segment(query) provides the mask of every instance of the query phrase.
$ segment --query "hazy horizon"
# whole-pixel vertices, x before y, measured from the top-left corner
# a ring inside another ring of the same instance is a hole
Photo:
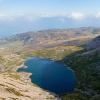
[[[21,33],[29,31],[36,31],[50,29],[63,29],[68,28],[87,27],[100,27],[100,12],[99,7],[100,9],[99,3],[100,1],[96,0],[95,1],[87,0],[81,1],[83,0],[35,0],[37,1],[29,0],[28,1],[22,0],[0,0],[0,37],[4,36],[8,36],[12,34]]]

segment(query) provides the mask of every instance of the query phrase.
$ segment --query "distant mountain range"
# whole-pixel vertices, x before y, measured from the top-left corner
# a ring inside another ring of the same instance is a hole
[[[16,19],[16,21],[6,21],[8,22],[1,21],[0,24],[0,36],[10,36],[10,35],[22,32],[27,32],[28,30],[33,31],[43,30],[48,29],[53,29],[58,28],[58,29],[62,28],[60,29],[67,28],[72,28],[83,27],[87,26],[86,27],[90,26],[91,27],[100,27],[100,18],[98,17],[99,18],[92,16],[87,16],[86,18],[82,19],[78,19],[70,18],[67,16],[44,16],[46,17],[41,17],[34,19],[29,19],[31,20],[27,19],[21,18]]]
[[[5,43],[8,48],[8,46],[13,44],[14,46],[16,43],[16,47],[18,45],[22,46],[20,47],[26,49],[26,48],[30,50],[37,49],[49,48],[58,46],[62,45],[63,46],[78,46],[82,45],[87,44],[87,48],[90,49],[88,48],[93,48],[99,45],[100,45],[99,41],[98,43],[98,39],[99,38],[95,39],[94,38],[100,35],[100,28],[90,27],[81,27],[79,28],[60,29],[57,29],[45,30],[34,32],[31,31],[31,32],[20,33],[15,35],[13,35],[7,38],[1,39],[0,40],[1,47],[3,43],[3,48]],[[94,42],[89,44],[87,43],[92,40],[93,39],[95,40],[91,41]]]
[[[8,42],[6,43],[10,42],[19,41],[22,43],[24,44],[22,45],[29,45],[27,46],[31,45],[32,47],[41,46],[45,46],[45,47],[64,44],[66,45],[69,44],[71,45],[72,44],[75,45],[75,42],[77,45],[76,41],[77,42],[76,40],[78,40],[78,42],[79,42],[79,39],[80,37],[84,39],[82,40],[86,40],[88,39],[93,37],[91,36],[98,35],[100,34],[100,28],[86,27],[80,27],[82,28],[78,28],[62,29],[56,29],[46,30],[34,32],[29,32],[17,34],[5,39],[5,40],[2,41],[4,42]],[[74,41],[74,44],[73,43],[72,41]],[[77,43],[79,44],[80,44],[80,43]]]

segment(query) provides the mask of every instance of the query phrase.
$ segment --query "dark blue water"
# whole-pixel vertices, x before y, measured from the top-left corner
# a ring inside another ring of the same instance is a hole
[[[58,62],[55,62],[51,60],[43,59],[34,57],[29,59],[25,62],[26,67],[27,66],[29,67],[25,68],[20,68],[19,67],[18,72],[30,72],[33,74],[30,77],[33,83],[37,84],[39,86],[44,89],[48,90],[57,94],[60,94],[69,92],[73,92],[74,89],[76,84],[76,78],[74,72],[62,63]]]

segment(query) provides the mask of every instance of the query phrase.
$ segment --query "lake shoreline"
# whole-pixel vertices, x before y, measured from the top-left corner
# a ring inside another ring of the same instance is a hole
[[[71,72],[70,74],[71,76],[71,73],[75,73],[71,70],[73,69],[71,69],[63,64],[63,63],[59,61],[55,61],[50,59],[48,59],[37,57],[28,57],[25,63],[23,63],[17,71],[20,72],[22,71],[20,70],[24,70],[21,72],[26,72],[33,73],[32,70],[34,69],[35,71],[34,67],[31,66],[31,67],[30,71],[24,71],[29,69],[29,66],[24,64],[33,59],[37,61],[35,61],[38,65],[38,62],[43,63],[41,62],[45,63],[44,62],[52,64],[55,63],[53,64],[58,64],[54,67],[53,68],[52,70],[56,70],[54,69],[59,70],[60,73],[61,73],[61,71],[63,68],[66,72],[65,74],[67,74],[67,70],[68,70],[68,73]],[[31,80],[31,81],[34,85],[34,80],[33,82],[32,77],[33,79],[39,75],[37,74],[39,73],[40,75],[41,72],[37,72],[35,77],[34,77],[32,73],[30,76],[28,76]],[[61,76],[65,73],[62,73],[62,74],[58,74],[58,76],[56,74],[56,77],[58,77],[59,75]],[[44,65],[39,65],[40,67],[38,68],[42,68],[43,67],[44,69]],[[44,89],[45,90],[46,90],[52,93],[52,90]],[[58,81],[63,79],[64,78],[59,78],[61,77],[57,78],[59,79]],[[54,80],[57,80],[55,79],[51,82],[58,82]],[[50,65],[49,68],[52,68],[52,65]],[[67,79],[67,80],[71,80],[72,79],[68,78]],[[62,89],[63,87],[62,88],[60,87],[63,86],[62,84],[59,88],[60,88]],[[73,77],[74,74],[72,74],[72,77]],[[69,77],[68,74],[66,77]],[[60,82],[56,83],[56,86],[58,83]],[[38,87],[43,88],[41,86]],[[66,92],[68,91],[64,92],[65,95]],[[60,94],[56,93],[54,94],[58,94],[58,95]],[[44,75],[46,76],[49,74]],[[37,65],[36,65],[37,67],[39,66]],[[60,69],[60,70],[58,69],[59,67]],[[33,60],[32,63],[34,62]],[[70,83],[73,84],[75,83]],[[59,93],[62,94],[63,94],[63,93]],[[38,71],[37,69],[36,71]],[[59,72],[55,72],[57,73]],[[65,81],[66,78],[65,79],[64,79]],[[36,82],[35,84],[37,84]],[[45,82],[44,84],[46,84]],[[69,83],[65,83],[67,84]],[[66,86],[68,85],[64,85]],[[40,79],[39,80],[40,82]]]
[[[28,74],[27,75],[26,74],[24,78],[30,80],[30,82],[29,83],[36,86],[37,87],[41,88],[42,90],[42,88],[37,85],[36,84],[32,82],[31,77],[32,73],[27,72],[23,72]],[[29,66],[25,66],[25,61],[27,60],[24,59],[22,64],[16,68],[15,67],[15,71],[19,73],[24,73],[22,72],[18,72],[18,69],[21,68],[27,68]],[[57,100],[61,100],[59,96],[59,95],[56,94],[50,91],[43,89],[43,91],[45,91],[49,93],[57,98]],[[29,57],[26,59],[31,59],[33,57]],[[21,75],[20,77],[22,77]],[[43,58],[42,57],[42,59],[43,59]],[[45,59],[45,58],[44,57],[44,59]],[[49,59],[48,58],[48,60],[49,60]]]

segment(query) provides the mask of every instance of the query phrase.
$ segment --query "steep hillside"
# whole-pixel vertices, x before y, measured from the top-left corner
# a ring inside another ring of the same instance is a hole
[[[100,47],[100,36],[97,37],[89,42],[87,45],[87,49],[95,49],[99,47]]]
[[[99,100],[100,94],[100,36],[97,37],[89,42],[87,47],[87,44],[86,43],[86,49],[83,50],[79,52],[74,53],[69,56],[65,57],[64,62],[65,63],[70,66],[71,66],[71,68],[75,70],[77,77],[79,82],[78,83],[77,89],[78,89],[76,93],[72,95],[68,96],[68,95],[64,97],[64,100],[66,100],[68,98],[72,98],[74,96],[76,97],[78,95],[77,99],[74,100],[76,100],[81,97],[81,99],[79,99],[79,100],[83,99],[81,100]],[[88,46],[89,48],[88,50],[87,48]]]
[[[28,75],[25,72],[23,76],[27,78],[22,78],[21,76],[23,75],[19,73],[10,72],[8,73],[4,73],[0,74],[0,100],[41,100],[39,99],[44,100],[59,100],[58,98],[53,95],[43,90],[35,85],[30,83],[30,81],[25,74]]]

